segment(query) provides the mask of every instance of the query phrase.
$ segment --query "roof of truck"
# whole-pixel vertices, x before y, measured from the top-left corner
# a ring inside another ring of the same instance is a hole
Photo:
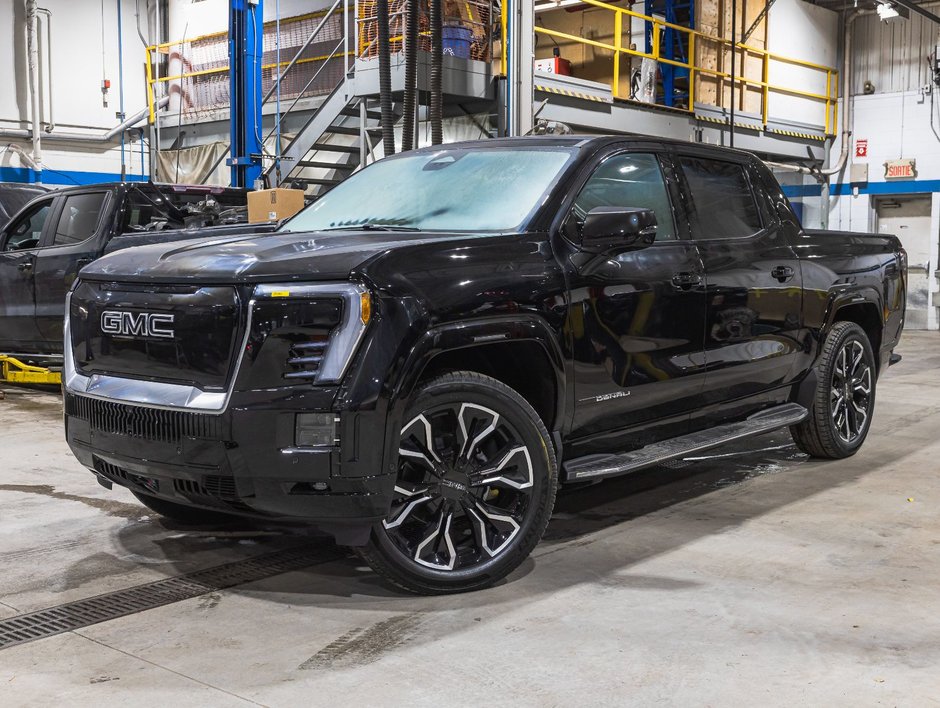
[[[496,148],[517,147],[521,145],[539,147],[600,148],[606,145],[632,141],[653,142],[668,145],[702,148],[720,154],[752,155],[749,152],[729,147],[699,143],[684,140],[639,134],[627,133],[615,135],[542,135],[474,140],[422,148],[422,150],[435,150],[445,148],[464,148],[477,147]]]

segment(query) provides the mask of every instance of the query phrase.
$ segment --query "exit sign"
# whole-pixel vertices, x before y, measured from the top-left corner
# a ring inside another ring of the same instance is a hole
[[[912,179],[916,178],[916,159],[901,159],[899,160],[889,161],[884,163],[885,169],[885,179]]]

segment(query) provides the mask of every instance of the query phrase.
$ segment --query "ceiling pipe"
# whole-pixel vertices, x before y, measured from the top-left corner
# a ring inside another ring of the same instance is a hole
[[[36,0],[27,0],[26,4],[27,14],[27,43],[29,82],[31,94],[31,134],[24,130],[14,132],[26,134],[22,137],[31,137],[32,145],[32,161],[38,165],[42,165],[41,131],[39,69],[38,26],[38,8]]]
[[[42,139],[46,142],[68,142],[102,144],[110,143],[128,129],[148,117],[150,108],[144,108],[108,131],[100,134],[94,134],[59,132],[45,135]],[[28,140],[35,139],[29,130],[11,129],[0,129],[0,138],[24,139]],[[169,104],[169,97],[164,97],[155,102],[155,108],[159,109]],[[40,164],[42,163],[35,160],[35,149],[33,160]]]
[[[49,95],[48,108],[48,120],[44,129],[46,133],[51,133],[55,128],[55,124],[53,110],[54,93],[52,79],[53,74],[52,69],[52,39],[51,28],[52,14],[50,10],[40,7],[36,7],[36,13],[46,15],[46,47],[47,63],[46,67],[48,91]]]
[[[891,0],[891,3],[904,7],[936,23],[940,24],[940,17],[910,0]]]

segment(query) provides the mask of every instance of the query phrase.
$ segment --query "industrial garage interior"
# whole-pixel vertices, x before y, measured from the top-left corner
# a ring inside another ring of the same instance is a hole
[[[940,2],[870,0],[0,0],[0,58],[7,67],[0,110],[0,705],[385,706],[940,706]]]

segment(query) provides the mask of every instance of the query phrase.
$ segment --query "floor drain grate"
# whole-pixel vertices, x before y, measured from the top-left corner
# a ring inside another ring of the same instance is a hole
[[[330,547],[316,549],[287,549],[170,578],[48,608],[0,620],[0,649],[48,637],[199,596],[211,592],[266,578],[283,573],[327,562],[342,557],[341,553]]]

